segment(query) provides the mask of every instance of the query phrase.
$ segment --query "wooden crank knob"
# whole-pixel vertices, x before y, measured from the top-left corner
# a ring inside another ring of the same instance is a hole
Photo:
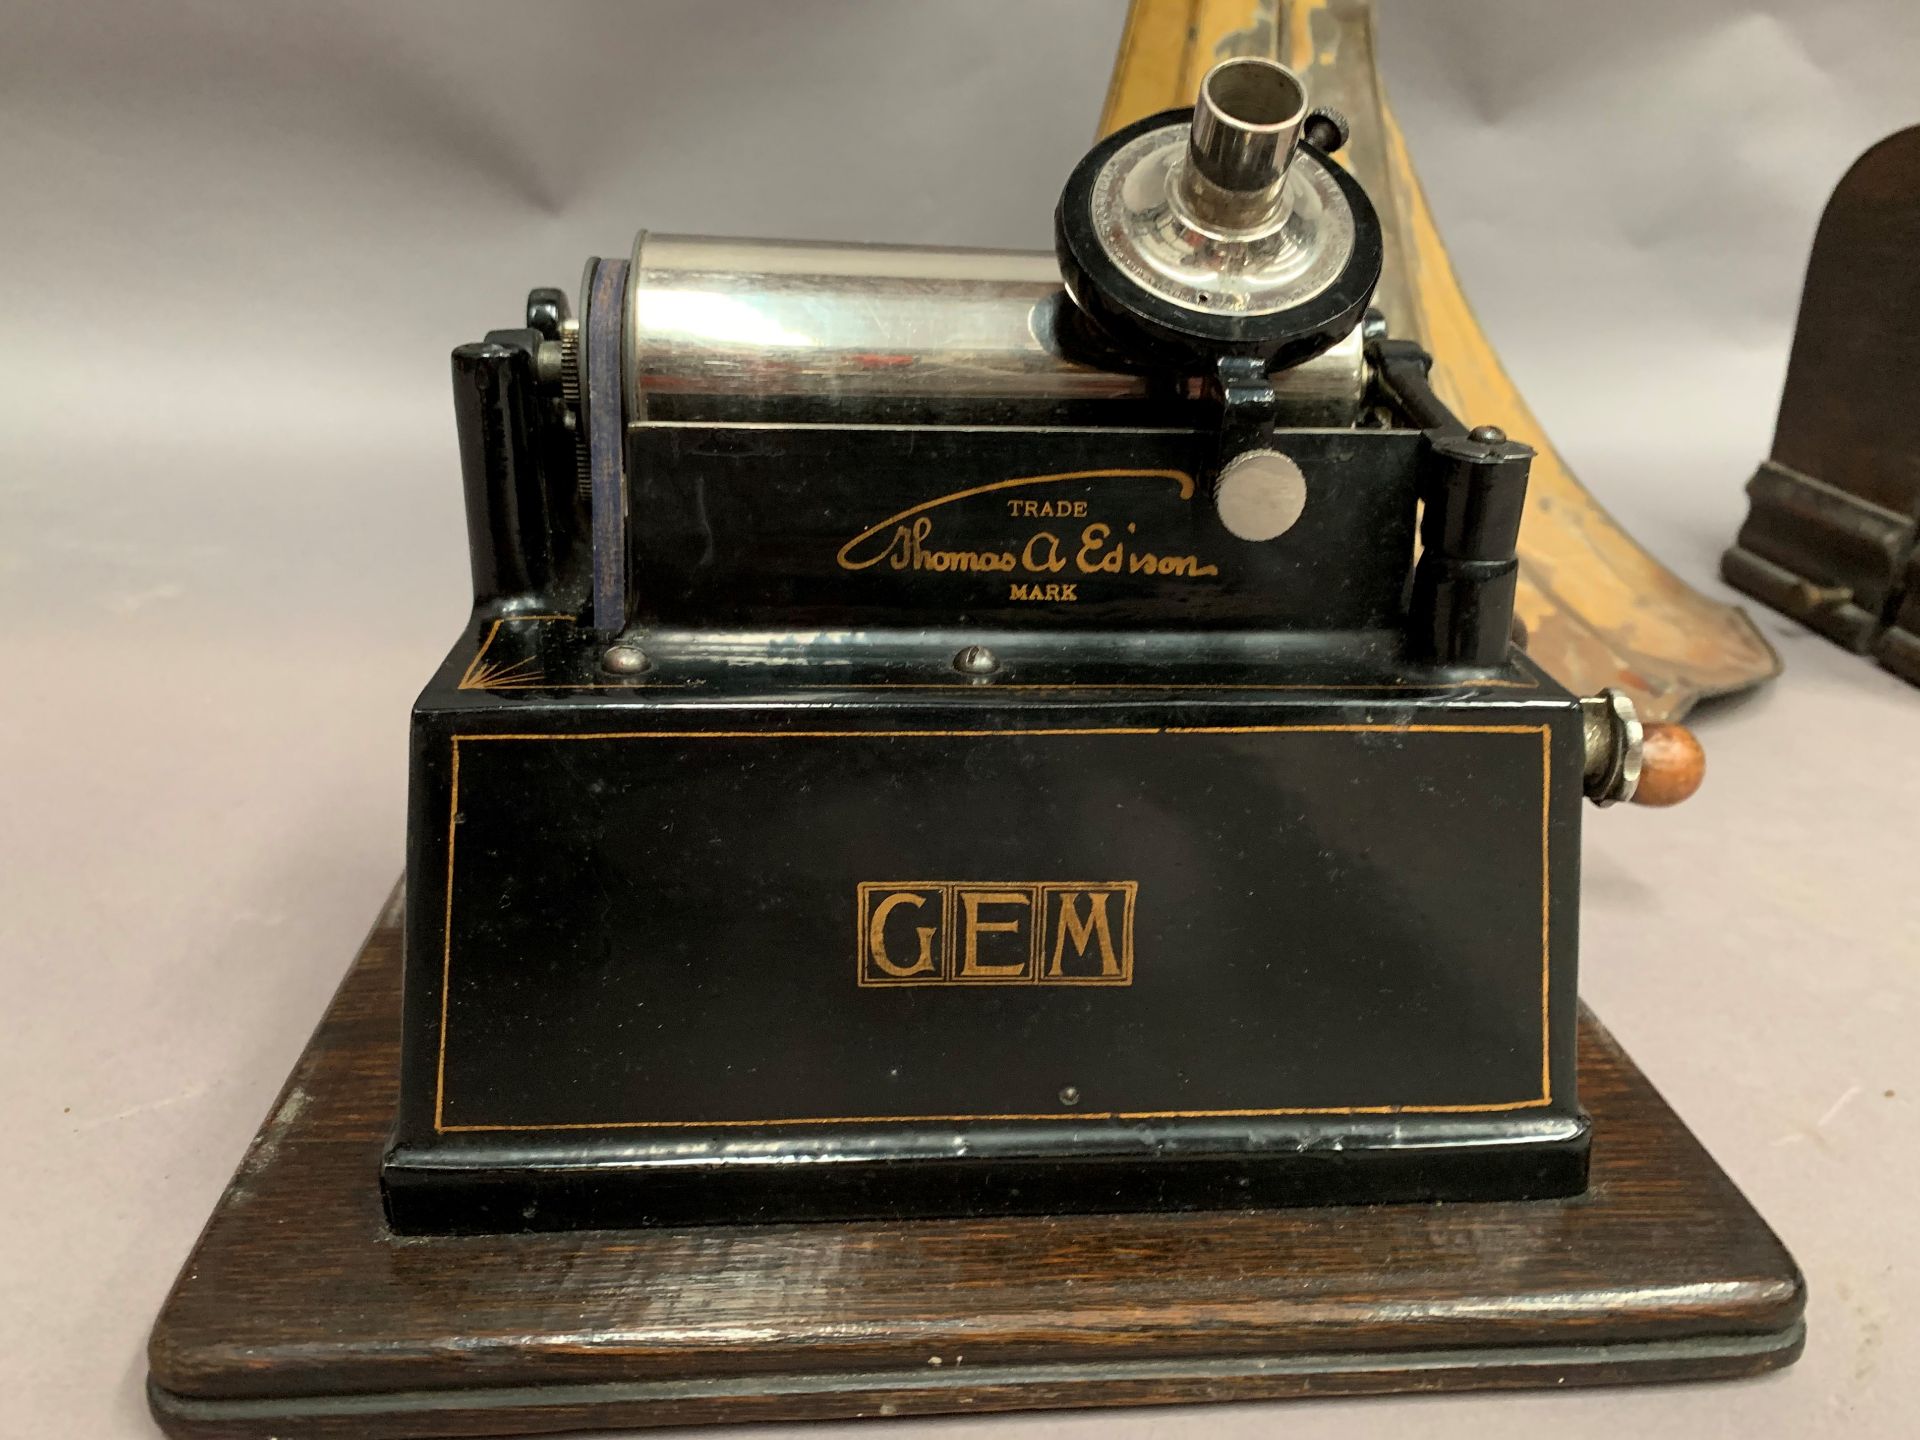
[[[1659,807],[1676,805],[1688,799],[1699,789],[1705,774],[1705,755],[1699,741],[1687,727],[1675,723],[1655,722],[1644,725],[1641,767],[1637,786],[1631,798],[1632,804]]]

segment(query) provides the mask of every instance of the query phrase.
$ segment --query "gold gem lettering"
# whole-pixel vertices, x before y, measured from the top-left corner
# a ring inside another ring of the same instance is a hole
[[[1084,956],[1089,942],[1097,938],[1099,943],[1102,975],[1113,977],[1120,974],[1120,963],[1114,947],[1107,911],[1107,902],[1112,891],[1079,892],[1088,899],[1088,916],[1082,922],[1076,908],[1077,892],[1067,891],[1060,896],[1060,917],[1048,972],[1049,977],[1061,977],[1065,947],[1071,939],[1077,955]]]
[[[958,977],[964,979],[1025,975],[1030,970],[1031,956],[1014,963],[986,964],[979,959],[979,940],[982,933],[1019,933],[1024,922],[1020,920],[985,920],[979,917],[981,906],[1025,906],[1031,921],[1032,899],[1029,894],[1016,891],[989,891],[966,889],[959,894],[964,917],[964,944]]]
[[[1138,888],[1136,882],[904,882],[867,882],[857,886],[859,983],[863,986],[1053,984],[1131,986],[1133,965],[1133,914]],[[907,963],[909,929],[918,951]]]
[[[932,941],[937,932],[934,926],[917,927],[920,954],[913,965],[903,967],[893,962],[886,949],[885,932],[888,917],[894,909],[902,905],[911,905],[917,910],[926,907],[926,897],[910,891],[898,891],[889,895],[873,908],[868,933],[869,954],[874,966],[887,975],[898,979],[937,974],[939,966],[932,953]]]

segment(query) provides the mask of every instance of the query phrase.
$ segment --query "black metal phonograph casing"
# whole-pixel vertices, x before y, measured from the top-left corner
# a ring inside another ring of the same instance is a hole
[[[1195,110],[1157,116],[1103,141],[1065,186],[1054,256],[641,235],[630,259],[589,263],[577,311],[558,290],[534,291],[524,325],[454,351],[453,374],[475,582],[473,619],[413,712],[402,1100],[382,1179],[392,1226],[420,1233],[790,1219],[1558,1196],[1584,1188],[1589,1140],[1574,1074],[1581,802],[1633,796],[1643,735],[1625,699],[1566,694],[1512,643],[1515,548],[1531,452],[1490,426],[1468,431],[1427,388],[1425,357],[1367,315],[1382,246],[1368,198],[1333,159],[1344,133],[1279,65],[1237,60],[1211,73]]]

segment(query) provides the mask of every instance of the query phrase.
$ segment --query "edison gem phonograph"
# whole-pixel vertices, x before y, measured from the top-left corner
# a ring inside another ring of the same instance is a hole
[[[558,291],[534,291],[526,324],[455,352],[477,618],[415,710],[403,1104],[383,1176],[391,1221],[403,1231],[1565,1195],[1583,1188],[1588,1142],[1573,1065],[1580,798],[1631,799],[1647,780],[1644,736],[1624,698],[1565,695],[1510,643],[1516,545],[1531,451],[1446,413],[1426,383],[1426,356],[1368,322],[1383,242],[1369,198],[1331,157],[1345,136],[1284,67],[1250,58],[1214,69],[1193,112],[1154,115],[1101,142],[1065,184],[1053,256],[639,235],[631,259],[590,261],[576,317]]]
[[[1349,134],[1283,65],[1249,56],[1209,70],[1194,105],[1117,128],[1067,178],[1050,255],[640,234],[629,258],[590,260],[577,297],[536,289],[523,324],[454,351],[453,378],[474,584],[472,621],[414,707],[405,913],[378,926],[169,1300],[153,1338],[153,1409],[177,1435],[414,1435],[1748,1374],[1797,1355],[1802,1292],[1790,1258],[1578,1000],[1577,920],[1584,803],[1684,800],[1702,769],[1687,731],[1642,722],[1623,693],[1571,694],[1528,657],[1514,622],[1516,548],[1534,450],[1436,398],[1426,354],[1370,308],[1390,230],[1337,155]]]

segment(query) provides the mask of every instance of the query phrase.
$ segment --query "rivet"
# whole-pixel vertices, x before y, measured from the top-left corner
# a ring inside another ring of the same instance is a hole
[[[636,645],[621,643],[609,647],[603,652],[600,662],[602,669],[608,673],[623,676],[637,676],[652,669],[652,660]]]
[[[979,645],[969,645],[958,651],[953,658],[953,668],[960,673],[976,676],[990,675],[999,669],[999,661],[989,648]]]

